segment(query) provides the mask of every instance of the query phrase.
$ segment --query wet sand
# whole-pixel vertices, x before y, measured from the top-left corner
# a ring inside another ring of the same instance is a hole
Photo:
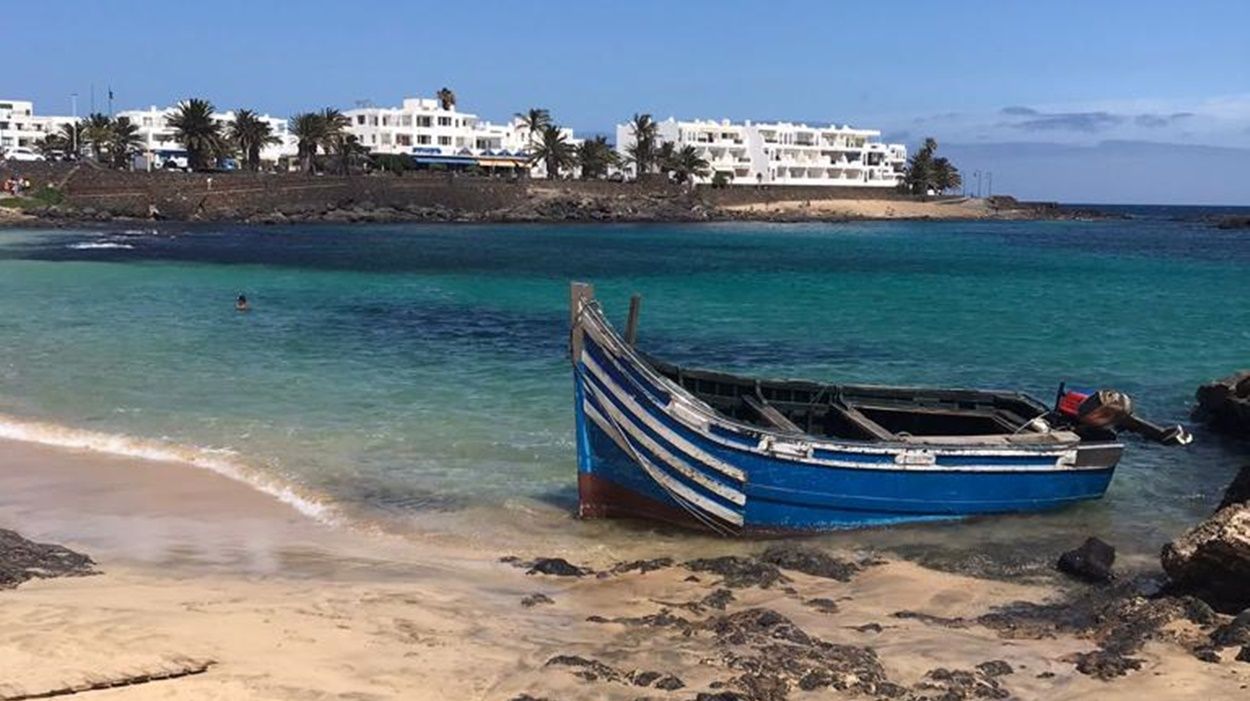
[[[1006,639],[978,624],[956,629],[891,615],[904,609],[942,617],[974,617],[995,606],[1022,599],[1037,601],[1056,594],[1053,589],[935,572],[904,561],[870,565],[846,582],[785,571],[789,583],[731,588],[723,609],[697,603],[721,589],[722,577],[677,566],[577,578],[535,574],[498,560],[505,555],[558,554],[603,572],[612,566],[614,551],[514,552],[440,538],[402,537],[316,523],[275,499],[215,473],[182,465],[0,441],[0,524],[32,539],[62,543],[94,556],[102,575],[31,582],[0,594],[0,698],[208,664],[203,673],[90,693],[100,699],[511,699],[523,694],[552,699],[692,699],[742,674],[730,661],[745,645],[722,639],[714,624],[721,618],[766,609],[785,617],[806,634],[853,651],[871,650],[887,680],[912,694],[934,668],[968,670],[985,661],[1005,660],[1013,673],[975,678],[1020,699],[1236,698],[1250,679],[1250,663],[1206,664],[1172,643],[1151,642],[1138,654],[1145,667],[1108,683],[1077,673],[1065,656],[1093,648],[1091,641],[1063,635],[1041,640]],[[633,621],[664,610],[687,621],[681,625]],[[791,699],[828,698],[836,692],[823,688],[789,691]],[[671,674],[682,687],[664,691],[653,686]],[[568,660],[599,661],[598,675]],[[526,607],[521,600],[537,593],[551,600]],[[838,697],[872,698],[851,688]],[[650,556],[672,555],[661,542]],[[646,542],[630,552],[648,552]]]

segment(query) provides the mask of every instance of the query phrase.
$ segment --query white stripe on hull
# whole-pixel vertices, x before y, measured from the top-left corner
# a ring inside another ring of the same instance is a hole
[[[707,453],[661,424],[631,396],[620,388],[617,384],[589,354],[584,354],[583,359],[585,365],[603,385],[607,387],[615,397],[645,424],[655,432],[665,437],[678,449],[723,474],[739,482],[745,482],[746,478],[745,474],[741,469],[734,467]]]
[[[671,495],[686,502],[688,507],[702,510],[704,518],[711,516],[739,527],[745,523],[743,514],[723,506],[699,494],[689,487],[667,474],[631,448],[625,452],[632,454],[641,469]],[[587,416],[611,436],[615,431],[609,428],[612,424],[594,407],[586,403],[584,407]]]
[[[704,474],[680,457],[674,455],[663,446],[655,441],[636,425],[633,419],[622,412],[598,391],[600,390],[588,382],[585,388],[611,417],[614,424],[622,428],[632,440],[639,443],[653,454],[659,457],[662,461],[687,478],[720,497],[739,506],[745,505],[745,496],[743,492],[725,485]],[[661,433],[667,441],[671,436]]]

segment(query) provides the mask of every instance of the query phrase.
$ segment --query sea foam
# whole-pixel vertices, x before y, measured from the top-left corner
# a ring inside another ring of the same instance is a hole
[[[0,414],[0,439],[4,439],[148,460],[179,463],[209,470],[263,492],[294,508],[301,513],[323,523],[336,524],[340,519],[333,508],[312,498],[300,494],[293,488],[261,474],[240,459],[237,452],[231,449],[191,446],[121,434],[100,432],[52,423],[28,420]]]
[[[78,250],[107,249],[133,249],[134,245],[123,243],[122,242],[86,242],[70,244],[66,248]]]

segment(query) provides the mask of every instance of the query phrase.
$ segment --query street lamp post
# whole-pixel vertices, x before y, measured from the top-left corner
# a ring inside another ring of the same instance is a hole
[[[78,95],[76,92],[71,94],[73,121],[71,125],[72,145],[73,158],[77,159],[78,153],[78,130],[77,107],[77,99]]]
[[[992,171],[987,171],[987,196],[992,198],[993,194],[992,183]]]
[[[981,171],[977,170],[973,172],[976,179],[976,197],[979,198],[981,197]]]

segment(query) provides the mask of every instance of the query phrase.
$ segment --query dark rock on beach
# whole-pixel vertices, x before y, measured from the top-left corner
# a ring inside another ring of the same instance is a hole
[[[1162,565],[1172,581],[1170,586],[1174,591],[1194,594],[1218,610],[1231,613],[1250,607],[1250,500],[1226,505],[1207,519],[1166,545],[1161,556]]]
[[[1059,558],[1056,566],[1059,571],[1086,582],[1103,583],[1111,581],[1114,576],[1112,568],[1115,558],[1115,548],[1095,537],[1090,537],[1078,548],[1063,553]]]
[[[952,670],[938,668],[929,671],[917,685],[911,699],[918,701],[932,699],[936,701],[961,701],[967,699],[1004,699],[1011,696],[1010,692],[993,676],[980,671]]]
[[[1148,641],[1175,639],[1165,628],[1171,622],[1193,616],[1194,606],[1189,598],[1174,596],[1145,596],[1142,592],[1149,582],[1125,579],[1116,581],[1103,587],[1081,589],[1049,603],[1019,602],[996,608],[976,618],[946,618],[906,611],[895,613],[894,617],[921,620],[932,625],[964,628],[976,624],[997,631],[1000,637],[1015,639],[1044,639],[1063,634],[1090,640],[1098,646],[1095,650],[1071,656],[1068,660],[1082,673],[1105,680],[1140,668],[1142,662],[1135,656]]]
[[[1003,660],[989,660],[976,665],[976,669],[982,674],[988,677],[995,677],[1009,675],[1014,673],[1013,667],[1007,662]]]
[[[562,558],[540,558],[529,564],[528,574],[542,574],[569,577],[581,577],[594,573],[591,569],[574,565]]]
[[[804,602],[805,605],[820,612],[832,614],[838,612],[838,606],[833,600],[826,598],[814,598]]]
[[[779,583],[784,583],[789,581],[775,565],[752,558],[739,556],[721,556],[723,557],[696,559],[683,564],[692,571],[715,574],[721,576],[723,585],[730,588],[739,588],[755,586],[767,588]]]
[[[1101,649],[1086,653],[1075,653],[1064,660],[1073,662],[1080,673],[1105,681],[1124,675],[1131,671],[1139,670],[1145,664],[1142,659],[1128,656],[1106,650]]]
[[[619,563],[613,566],[610,571],[614,574],[622,574],[636,571],[642,574],[652,571],[670,567],[675,564],[673,558],[669,557],[662,557],[646,560],[638,560]]]
[[[10,530],[0,529],[0,589],[13,588],[33,578],[47,578],[63,576],[80,576],[94,574],[94,562],[87,556],[58,545],[35,543]]]
[[[856,563],[842,560],[812,547],[788,544],[770,546],[759,556],[759,560],[783,569],[793,570],[812,576],[832,579],[843,582],[849,581],[862,568]]]
[[[542,593],[537,593],[524,597],[521,601],[522,606],[529,608],[542,604],[554,604],[554,600]]]
[[[1250,607],[1240,613],[1231,621],[1219,627],[1211,633],[1210,639],[1212,645],[1219,648],[1246,645],[1250,645]]]

